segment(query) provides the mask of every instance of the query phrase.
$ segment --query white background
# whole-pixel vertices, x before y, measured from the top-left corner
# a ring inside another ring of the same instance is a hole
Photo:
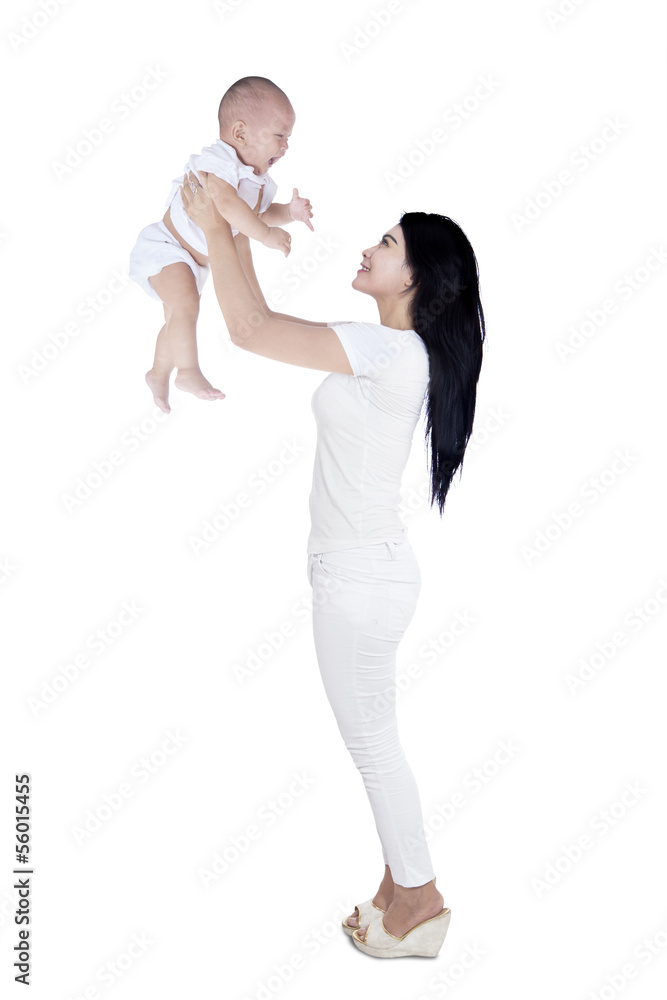
[[[380,28],[387,2],[240,0],[236,3],[72,0],[47,18],[33,1],[2,4],[2,271],[4,282],[2,613],[4,625],[0,889],[0,982],[7,1000],[26,995],[14,982],[14,773],[32,774],[32,995],[35,999],[353,996],[486,998],[506,989],[519,998],[657,998],[667,982],[664,683],[667,570],[664,523],[665,331],[658,303],[665,286],[665,4],[653,1],[403,0]],[[315,435],[309,400],[323,373],[282,365],[230,347],[210,279],[204,291],[199,336],[202,369],[228,396],[208,404],[172,389],[173,413],[160,422],[144,381],[162,319],[159,305],[123,276],[137,232],[163,215],[165,196],[189,155],[217,139],[217,104],[229,84],[248,73],[269,76],[290,95],[297,117],[290,152],[273,171],[283,201],[295,186],[313,201],[315,233],[295,223],[291,258],[253,245],[263,289],[287,291],[282,309],[313,320],[378,319],[373,302],[350,289],[361,254],[408,209],[447,214],[462,226],[477,253],[488,340],[478,393],[475,435],[441,518],[417,497],[427,475],[421,427],[404,481],[409,535],[424,576],[419,606],[399,651],[399,720],[404,748],[418,781],[434,866],[453,922],[436,960],[380,963],[358,951],[338,926],[355,903],[373,896],[383,871],[380,847],[361,778],[343,744],[319,679],[307,606],[306,541]],[[197,556],[190,540],[245,491],[251,501]],[[59,179],[56,165],[105,117],[113,129]],[[118,110],[151,69],[161,80],[126,112]],[[113,451],[121,457],[106,479],[93,474]],[[229,867],[204,887],[217,851]],[[562,358],[557,350],[583,325],[578,347]],[[235,670],[254,655],[264,657],[244,681]],[[68,504],[79,480],[90,482],[88,497]],[[111,640],[100,654],[90,644],[98,628]],[[123,603],[136,607],[130,624],[117,625]],[[265,643],[282,628],[290,633],[276,651]],[[252,484],[269,468],[273,480],[261,494]],[[419,155],[436,127],[446,139]],[[575,690],[566,682],[594,658]],[[313,267],[318,238],[331,250]],[[569,168],[572,183],[558,191],[556,179]],[[473,622],[454,636],[457,615]],[[88,321],[88,296],[100,311]]]

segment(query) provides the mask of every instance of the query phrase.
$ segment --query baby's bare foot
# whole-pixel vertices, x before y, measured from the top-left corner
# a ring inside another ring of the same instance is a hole
[[[170,413],[170,407],[168,402],[169,380],[169,372],[152,369],[146,373],[145,379],[151,391],[156,405],[166,413]]]
[[[174,384],[177,388],[183,391],[190,392],[201,399],[213,400],[225,398],[225,394],[211,385],[198,368],[179,368]]]

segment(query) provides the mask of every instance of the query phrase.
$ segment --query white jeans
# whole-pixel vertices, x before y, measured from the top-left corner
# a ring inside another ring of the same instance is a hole
[[[417,786],[399,740],[395,703],[396,654],[399,643],[414,614],[422,582],[418,563],[408,540],[378,543],[350,549],[308,555],[308,578],[313,588],[313,623],[315,647],[323,683],[343,740],[362,776],[371,805],[386,865],[390,866],[393,882],[405,887],[421,886],[435,877],[424,833],[421,805]]]

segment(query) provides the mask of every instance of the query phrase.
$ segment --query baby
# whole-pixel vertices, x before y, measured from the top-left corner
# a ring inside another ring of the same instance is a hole
[[[158,335],[153,366],[145,376],[156,403],[165,413],[170,411],[168,399],[170,373],[177,367],[176,387],[204,399],[224,399],[224,394],[210,384],[199,368],[196,337],[196,327],[201,291],[209,272],[206,241],[203,233],[185,213],[179,190],[189,170],[209,172],[209,187],[219,213],[230,223],[234,237],[239,233],[289,255],[291,236],[280,226],[301,220],[313,231],[310,200],[300,197],[295,187],[289,204],[272,203],[278,187],[267,171],[286,151],[296,116],[286,94],[269,79],[253,76],[239,80],[226,91],[219,105],[219,140],[189,158],[184,175],[173,181],[163,220],[143,228],[131,253],[129,274],[148,294],[164,303],[165,323]]]

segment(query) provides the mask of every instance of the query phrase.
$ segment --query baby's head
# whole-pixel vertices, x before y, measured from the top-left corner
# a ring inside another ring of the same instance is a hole
[[[242,163],[253,166],[255,173],[262,174],[287,151],[289,138],[295,121],[295,115],[290,102],[285,93],[271,81],[263,77],[249,76],[236,81],[224,94],[219,106],[218,115],[221,139],[234,147]]]

